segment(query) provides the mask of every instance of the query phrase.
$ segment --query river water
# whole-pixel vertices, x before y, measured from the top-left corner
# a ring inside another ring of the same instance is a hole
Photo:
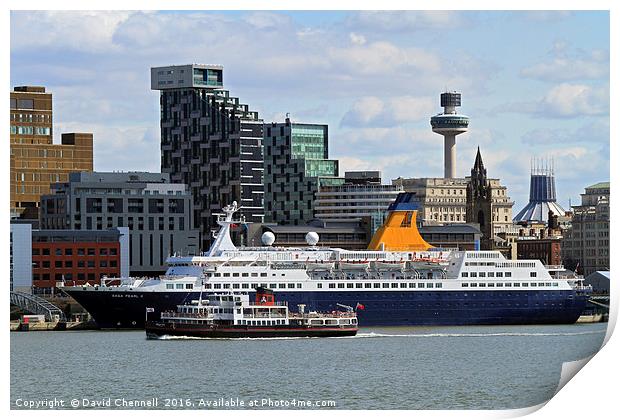
[[[339,409],[506,409],[527,407],[541,403],[552,397],[557,387],[563,362],[582,359],[596,352],[603,342],[607,323],[550,326],[420,327],[362,328],[356,337],[346,338],[280,339],[176,339],[146,340],[144,331],[14,332],[10,334],[11,361],[11,408],[18,409],[29,405],[33,408],[101,407],[106,408],[238,408],[312,408],[327,407]]]

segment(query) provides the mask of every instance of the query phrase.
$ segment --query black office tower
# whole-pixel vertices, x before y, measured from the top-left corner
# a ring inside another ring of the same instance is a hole
[[[194,222],[201,233],[201,247],[205,252],[213,239],[212,233],[218,229],[217,216],[223,207],[235,201],[242,207],[240,211],[247,222],[262,222],[264,217],[263,202],[263,122],[254,111],[223,89],[223,66],[191,64],[187,65],[151,68],[151,90],[160,90],[161,171],[170,174],[171,182],[188,184],[193,197]],[[237,242],[246,230],[244,225],[234,228],[233,237]]]

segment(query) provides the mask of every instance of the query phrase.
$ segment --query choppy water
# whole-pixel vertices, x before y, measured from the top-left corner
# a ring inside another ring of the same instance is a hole
[[[64,401],[64,407],[70,408],[72,398],[81,409],[86,399],[90,405],[97,402],[107,408],[127,408],[131,401],[151,402],[151,408],[212,408],[216,404],[235,402],[234,408],[249,408],[254,400],[259,408],[301,408],[290,401],[310,401],[341,409],[502,409],[526,407],[541,403],[552,397],[559,381],[562,362],[585,358],[599,350],[608,324],[577,324],[560,326],[363,328],[356,337],[345,338],[283,339],[174,339],[146,340],[144,331],[11,332],[11,407],[20,409],[26,401]]]

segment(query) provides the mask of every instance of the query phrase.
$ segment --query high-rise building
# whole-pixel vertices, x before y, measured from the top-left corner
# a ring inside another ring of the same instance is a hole
[[[517,214],[513,220],[515,223],[526,224],[536,222],[548,222],[549,214],[560,217],[564,216],[565,212],[556,200],[555,178],[554,175],[553,162],[550,166],[537,161],[532,161],[530,187],[529,203]]]
[[[212,233],[219,228],[216,222],[218,214],[223,207],[237,201],[241,207],[240,214],[249,222],[263,222],[263,155],[262,151],[263,123],[258,114],[223,88],[223,67],[218,65],[190,64],[151,68],[151,90],[160,90],[161,128],[161,171],[170,175],[171,182],[188,184],[193,198],[193,227],[200,229],[202,249],[207,250],[213,237]],[[234,239],[238,240],[238,233],[233,232]]]
[[[341,185],[345,180],[339,177],[338,161],[328,159],[328,125],[295,123],[287,117],[284,123],[265,124],[263,141],[265,157],[264,164],[265,199],[265,222],[272,222],[281,224],[304,225],[314,217],[316,193],[323,186]]]
[[[20,217],[38,220],[38,210],[41,195],[49,193],[51,183],[67,181],[69,172],[93,171],[93,137],[91,133],[67,133],[61,135],[61,144],[53,144],[52,117],[52,94],[43,87],[35,86],[18,86],[10,94],[10,199],[11,217]]]
[[[168,173],[120,172],[107,173],[101,172],[85,173],[71,173],[68,183],[53,184],[51,194],[42,197],[41,210],[41,229],[99,230],[123,227],[129,228],[129,266],[132,275],[156,275],[166,271],[166,258],[172,254],[197,255],[199,251],[199,231],[193,228],[192,198],[185,184],[170,183]]]
[[[443,113],[433,116],[430,120],[433,132],[440,134],[444,137],[444,178],[456,178],[456,136],[465,132],[468,130],[469,119],[467,116],[458,114],[456,108],[461,106],[461,94],[456,92],[445,92],[440,95],[440,101],[441,105],[444,109]]]
[[[321,185],[316,195],[315,217],[322,220],[330,221],[334,220],[347,221],[353,221],[360,218],[369,218],[371,235],[385,222],[388,212],[389,205],[394,202],[399,192],[403,191],[402,187],[397,185],[381,185],[381,171],[352,171],[345,172],[344,185],[332,186]]]
[[[562,243],[562,259],[567,268],[573,269],[577,268],[578,272],[586,276],[596,271],[608,271],[610,264],[610,248],[609,241],[610,237],[609,220],[610,182],[601,182],[585,188],[585,193],[581,195],[581,205],[572,207],[573,215],[570,228],[564,231],[564,235]]]

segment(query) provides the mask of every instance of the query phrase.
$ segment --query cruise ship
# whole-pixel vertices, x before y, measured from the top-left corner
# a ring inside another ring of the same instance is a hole
[[[263,246],[238,248],[231,241],[230,226],[244,222],[233,217],[239,208],[236,203],[225,207],[218,219],[220,229],[209,251],[200,256],[174,256],[167,259],[168,269],[164,276],[151,279],[122,279],[121,285],[109,285],[111,279],[102,279],[100,284],[62,288],[87,310],[101,328],[144,328],[145,308],[153,308],[155,314],[174,309],[185,302],[199,299],[200,293],[230,292],[249,295],[252,300],[257,287],[270,288],[293,307],[302,304],[310,311],[325,312],[337,310],[336,303],[365,308],[357,313],[360,326],[546,324],[572,324],[579,318],[592,290],[578,280],[554,277],[539,260],[507,260],[499,251],[463,251],[435,249],[421,238],[415,223],[417,207],[411,193],[401,193],[390,207],[388,218],[372,239],[368,250],[357,251],[317,246],[320,237],[312,231],[306,237],[309,246],[296,248],[274,246],[275,238],[270,232],[263,234]]]

